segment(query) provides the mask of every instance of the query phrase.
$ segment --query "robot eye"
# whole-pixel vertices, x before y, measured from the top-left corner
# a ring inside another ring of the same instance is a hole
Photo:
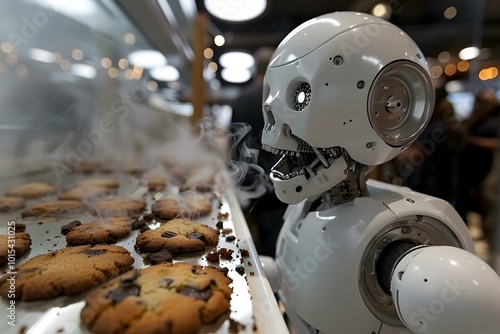
[[[309,104],[311,99],[311,87],[308,83],[304,82],[297,87],[297,88],[295,92],[294,99],[294,105],[296,110],[301,111],[305,109]]]

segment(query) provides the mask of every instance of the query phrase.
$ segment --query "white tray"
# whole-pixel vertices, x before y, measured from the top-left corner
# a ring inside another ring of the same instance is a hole
[[[239,258],[232,261],[221,260],[220,266],[229,268],[228,276],[233,279],[233,289],[230,318],[241,324],[237,332],[242,334],[249,333],[289,333],[262,267],[243,214],[232,190],[227,188],[214,203],[212,214],[198,221],[213,227],[220,220],[224,222],[224,228],[232,228],[237,239],[237,242],[228,242],[221,236],[219,246],[234,250],[233,259],[240,249],[247,249],[250,256],[244,259],[245,274],[241,275],[234,270],[240,263]],[[15,301],[15,326],[9,325],[9,300],[0,298],[0,333],[40,334],[45,333],[89,333],[88,329],[80,322],[80,312],[84,305],[84,293],[76,296],[60,297],[45,301],[27,302]],[[18,265],[39,254],[66,247],[65,236],[61,234],[61,227],[76,218],[83,223],[96,218],[89,215],[58,218],[20,218],[19,212],[12,215],[4,214],[0,216],[3,222],[0,228],[0,234],[6,234],[8,221],[25,224],[27,232],[31,235],[32,243],[30,250],[16,261]],[[138,269],[147,266],[140,255],[134,249],[135,239],[139,232],[134,230],[130,236],[116,244],[128,249],[135,260],[133,267]],[[129,194],[132,189],[135,196],[147,193],[146,187],[137,187],[137,181],[128,177],[121,177],[121,194]],[[209,265],[203,258],[187,256],[180,261]],[[227,320],[217,329],[216,334],[224,334],[229,332],[229,320]],[[217,219],[218,213],[229,213],[227,219]],[[8,272],[7,264],[0,267],[2,273]],[[19,184],[20,180],[9,180],[8,184]],[[34,179],[43,180],[43,175]],[[160,224],[149,224],[152,228]],[[150,209],[151,199],[147,205]]]

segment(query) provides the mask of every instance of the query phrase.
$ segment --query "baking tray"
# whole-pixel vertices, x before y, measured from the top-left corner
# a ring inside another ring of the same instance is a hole
[[[226,320],[214,333],[221,334],[232,332],[241,333],[288,333],[287,327],[259,260],[251,235],[236,197],[230,185],[211,194],[215,198],[211,214],[196,220],[214,228],[219,221],[223,221],[223,227],[232,229],[236,240],[228,243],[222,235],[217,248],[223,247],[234,250],[233,260],[221,260],[218,266],[228,268],[228,275],[233,281],[233,293],[231,297],[231,305],[230,320]],[[2,319],[0,326],[0,333],[17,333],[30,334],[53,333],[90,333],[84,324],[80,324],[80,312],[84,305],[85,292],[79,295],[32,302],[15,301],[15,326],[9,325],[9,300],[1,298],[0,304]],[[83,223],[96,219],[89,214],[52,218],[21,218],[19,212],[0,215],[1,222],[0,234],[7,234],[7,222],[21,223],[26,225],[26,230],[32,238],[32,247],[15,262],[17,266],[35,256],[66,247],[66,238],[61,233],[61,227],[76,218]],[[178,195],[178,187],[168,185],[164,192],[151,193],[140,179],[128,174],[93,174],[92,177],[114,178],[121,183],[117,194],[145,199],[148,204],[146,212],[150,212],[152,202],[157,199]],[[49,169],[34,172],[5,180],[0,180],[0,188],[2,192],[8,187],[31,181],[44,181],[67,185],[76,182],[84,176],[76,174],[67,175],[65,180],[56,180],[54,175]],[[148,266],[134,248],[135,240],[140,231],[133,230],[130,236],[116,243],[129,250],[135,260],[133,267],[139,269]],[[189,255],[174,258],[174,262],[181,261],[203,265],[215,265],[206,261],[202,254],[197,253],[193,256]],[[42,201],[49,202],[56,199],[54,195],[42,199],[28,202],[31,204]],[[240,250],[247,250],[250,255],[241,259]],[[246,271],[242,274],[234,269],[241,264]],[[152,228],[158,227],[160,223],[155,220],[148,224]],[[2,273],[8,272],[8,263],[0,267]]]

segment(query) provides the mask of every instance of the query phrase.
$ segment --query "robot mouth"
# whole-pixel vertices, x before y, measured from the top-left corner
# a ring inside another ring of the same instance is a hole
[[[276,178],[283,180],[288,180],[303,175],[308,179],[317,174],[318,169],[322,167],[329,168],[331,164],[328,160],[330,158],[338,158],[342,154],[338,148],[320,149],[310,147],[312,152],[286,151],[268,147],[267,148],[270,152],[276,154],[282,154],[281,159],[271,168],[272,175]]]

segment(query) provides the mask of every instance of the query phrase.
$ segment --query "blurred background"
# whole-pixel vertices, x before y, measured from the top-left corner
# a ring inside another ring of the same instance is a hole
[[[498,99],[500,95],[500,2],[495,0],[359,0],[353,1],[229,0],[17,0],[0,2],[0,177],[6,178],[44,168],[52,168],[56,174],[68,166],[95,156],[106,156],[122,163],[149,163],[147,153],[178,136],[179,124],[223,131],[231,122],[232,103],[255,78],[255,52],[263,47],[275,48],[288,33],[300,24],[319,15],[335,11],[356,11],[370,13],[396,24],[413,38],[426,56],[433,76],[437,95],[436,112],[428,130],[406,154],[373,171],[371,177],[413,188],[445,199],[458,207],[476,239],[480,255],[489,261],[495,261],[498,201]],[[431,141],[435,128],[445,132],[447,138],[443,142]]]

